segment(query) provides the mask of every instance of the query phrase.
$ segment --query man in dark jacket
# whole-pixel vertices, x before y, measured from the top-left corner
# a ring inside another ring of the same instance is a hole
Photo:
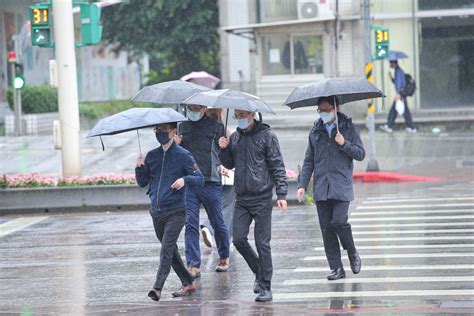
[[[346,115],[338,112],[337,116],[338,122],[336,122],[336,102],[334,97],[319,98],[318,109],[321,118],[316,122],[309,135],[309,141],[298,185],[297,197],[300,203],[303,199],[311,177],[313,174],[313,196],[316,204],[326,255],[331,271],[326,279],[331,280],[345,278],[345,273],[341,259],[339,240],[343,248],[347,250],[352,270],[354,274],[360,273],[361,261],[354,244],[351,227],[348,221],[348,212],[350,201],[354,199],[352,182],[353,166],[353,160],[361,161],[365,158],[365,153],[358,129]]]
[[[136,181],[140,187],[149,186],[148,194],[151,201],[150,211],[156,235],[162,245],[160,253],[160,264],[153,289],[149,291],[148,296],[153,300],[159,300],[166,279],[172,266],[182,283],[182,288],[178,291],[173,293],[174,297],[186,296],[195,291],[196,287],[191,276],[185,267],[178,252],[177,241],[185,222],[185,214],[186,208],[184,187],[201,186],[204,179],[202,174],[198,168],[191,153],[181,147],[173,141],[176,134],[176,123],[157,125],[154,130],[157,139],[161,146],[149,152],[144,160],[140,154],[135,171]]]
[[[277,203],[281,211],[286,211],[287,207],[286,196],[288,187],[285,168],[277,137],[271,130],[269,126],[255,120],[255,113],[238,110],[234,110],[235,118],[239,121],[237,131],[232,134],[229,141],[224,137],[219,139],[220,153],[220,158],[224,167],[231,169],[235,168],[235,178],[234,183],[236,195],[236,201],[233,222],[233,242],[236,248],[244,258],[252,271],[256,276],[254,291],[258,295],[255,300],[261,302],[272,300],[271,281],[273,271],[270,244],[271,235],[272,189],[276,185]],[[254,233],[258,256],[248,242],[249,228],[253,219],[255,223]]]
[[[201,259],[199,238],[200,234],[199,211],[202,202],[215,233],[216,244],[220,258],[215,270],[219,272],[226,272],[229,268],[229,244],[228,229],[225,224],[222,213],[222,204],[221,200],[222,190],[220,169],[221,165],[218,155],[218,139],[225,135],[223,124],[205,114],[206,108],[199,105],[187,105],[188,121],[180,124],[180,134],[177,138],[180,145],[192,153],[205,178],[205,184],[201,187],[187,187],[186,194],[187,211],[185,235],[185,251],[189,273],[194,277],[200,277],[200,271]]]

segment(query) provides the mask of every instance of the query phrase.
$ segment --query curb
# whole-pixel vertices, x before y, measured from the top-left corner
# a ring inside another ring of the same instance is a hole
[[[434,177],[411,175],[392,172],[358,172],[353,174],[353,178],[354,182],[420,182],[439,181],[447,180],[446,179]]]

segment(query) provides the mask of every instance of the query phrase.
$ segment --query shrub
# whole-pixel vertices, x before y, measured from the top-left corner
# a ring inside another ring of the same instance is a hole
[[[22,99],[22,113],[27,114],[37,113],[56,112],[58,111],[58,101],[57,90],[52,88],[47,85],[40,85],[38,86],[26,86],[21,89]],[[9,105],[12,110],[14,110],[13,97],[13,92],[12,88],[9,88],[6,93],[6,97]]]
[[[81,116],[91,119],[99,119],[104,117],[110,115],[132,108],[141,107],[157,107],[157,105],[150,103],[137,102],[133,102],[126,100],[113,100],[111,101],[100,102],[88,103],[81,103],[79,106],[79,111]]]

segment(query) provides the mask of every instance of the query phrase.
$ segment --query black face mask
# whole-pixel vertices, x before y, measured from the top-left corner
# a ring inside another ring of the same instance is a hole
[[[154,133],[156,134],[155,135],[157,140],[161,145],[165,145],[169,142],[170,138],[169,137],[169,133],[167,132],[158,131]]]

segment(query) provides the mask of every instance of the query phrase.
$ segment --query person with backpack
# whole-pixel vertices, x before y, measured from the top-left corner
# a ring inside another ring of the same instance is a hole
[[[387,120],[387,124],[380,126],[381,130],[382,130],[388,133],[392,133],[394,124],[399,111],[402,112],[404,117],[406,126],[405,131],[409,133],[416,133],[417,131],[414,125],[411,113],[408,106],[407,100],[407,96],[413,95],[415,86],[413,81],[409,75],[407,76],[398,64],[398,60],[390,60],[390,67],[395,69],[394,78],[389,71],[389,76],[394,85],[396,91],[396,95],[391,107]],[[397,102],[403,102],[403,106],[402,111],[398,110],[397,112]]]

